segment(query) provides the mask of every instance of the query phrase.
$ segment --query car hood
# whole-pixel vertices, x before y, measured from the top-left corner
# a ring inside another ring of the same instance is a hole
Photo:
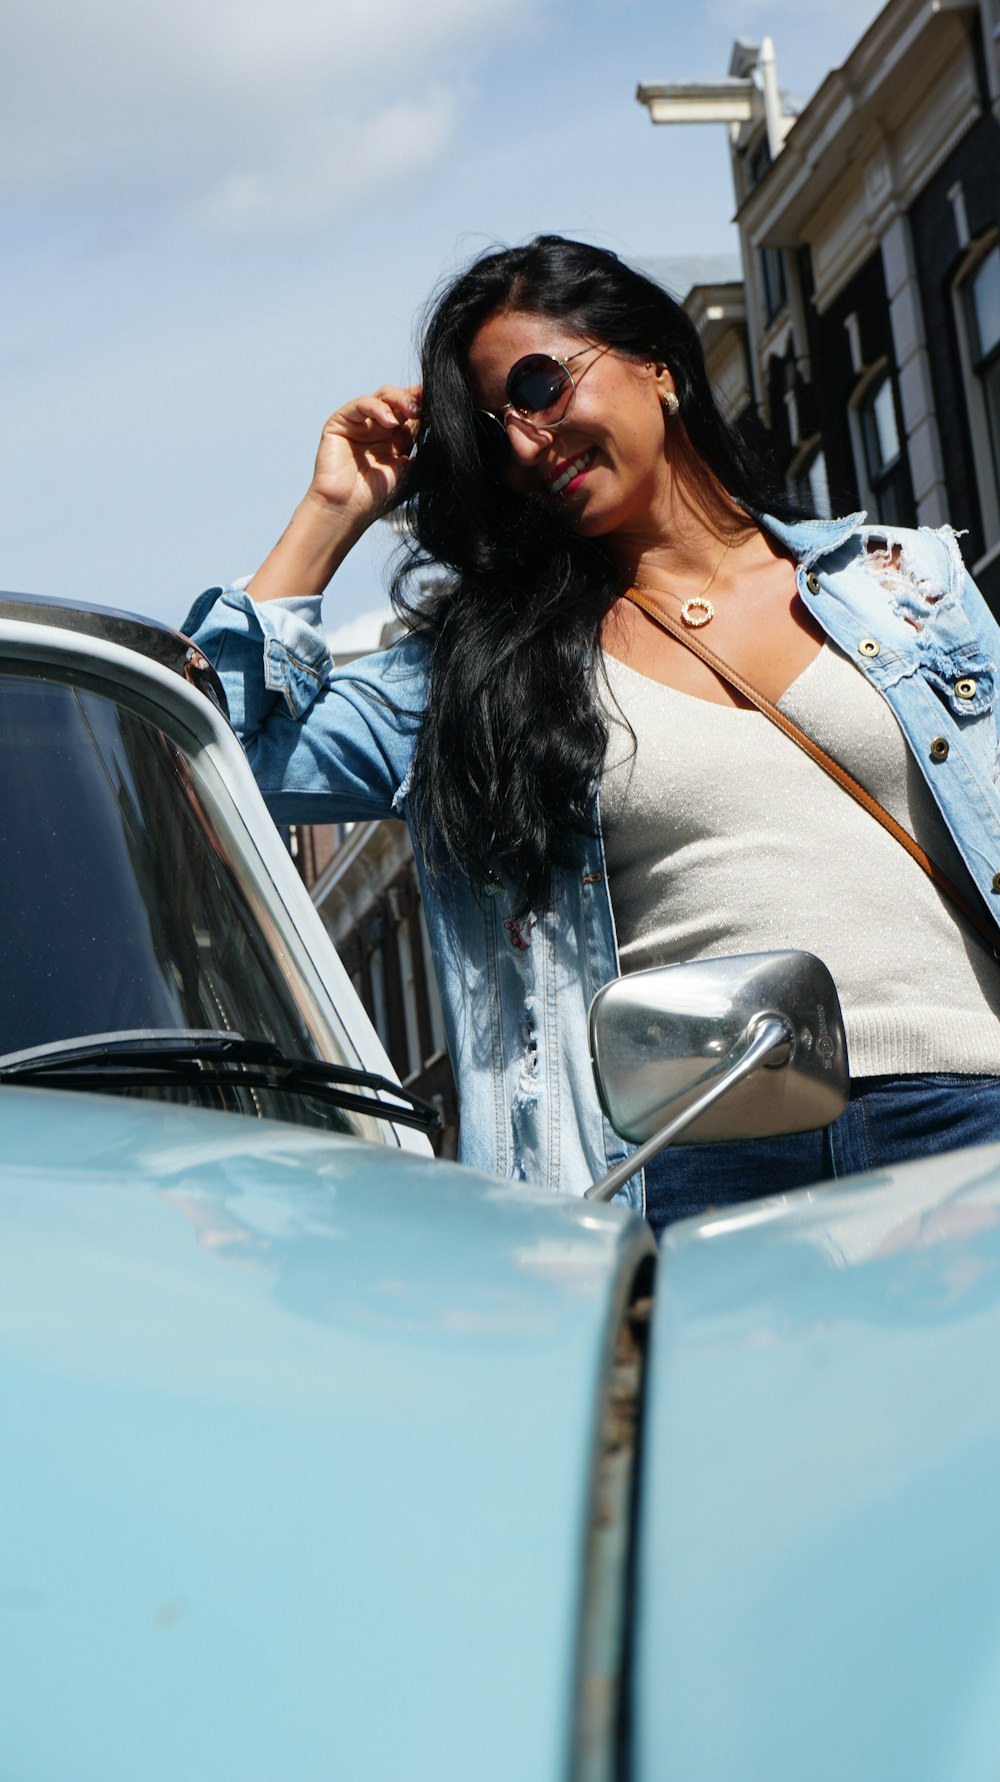
[[[910,1782],[984,1782],[998,1773],[1000,1705],[1000,1146],[955,1153],[677,1226],[666,1241],[649,1376],[648,1472],[643,1484],[639,1656],[638,1782],[670,1774],[714,1782],[879,1782],[899,1776]]]
[[[580,1599],[598,1411],[622,1297],[649,1240],[637,1220],[580,1202],[540,1197],[444,1163],[281,1125],[113,1097],[6,1088],[0,1094],[0,1475],[5,1774],[113,1782],[283,1778],[546,1778],[563,1772],[574,1707]]]

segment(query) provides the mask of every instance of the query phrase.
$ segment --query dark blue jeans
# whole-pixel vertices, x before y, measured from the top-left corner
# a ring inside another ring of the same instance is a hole
[[[821,1131],[746,1142],[668,1148],[646,1167],[647,1218],[658,1237],[669,1223],[719,1207],[737,1205],[812,1184],[1000,1138],[1000,1077],[928,1075],[860,1079],[853,1085],[848,1106],[832,1126]]]

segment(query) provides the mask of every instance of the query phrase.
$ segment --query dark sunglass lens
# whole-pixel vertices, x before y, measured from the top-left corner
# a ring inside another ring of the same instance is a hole
[[[506,428],[489,413],[476,410],[474,417],[475,429],[480,460],[489,475],[499,478],[510,465],[510,449]]]
[[[555,421],[561,418],[568,408],[573,388],[571,378],[565,367],[549,355],[535,354],[526,357],[516,363],[508,376],[507,385],[508,400],[518,414],[538,422]]]

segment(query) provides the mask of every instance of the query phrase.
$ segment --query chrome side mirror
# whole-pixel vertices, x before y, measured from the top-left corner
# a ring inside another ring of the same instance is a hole
[[[732,1141],[813,1130],[830,1124],[846,1106],[849,1084],[843,1017],[832,976],[819,958],[801,951],[785,951],[696,961],[629,975],[608,984],[596,995],[590,1010],[591,1055],[601,1104],[615,1130],[640,1146],[637,1152],[587,1191],[588,1198],[607,1199],[660,1150],[683,1135],[683,1143]]]

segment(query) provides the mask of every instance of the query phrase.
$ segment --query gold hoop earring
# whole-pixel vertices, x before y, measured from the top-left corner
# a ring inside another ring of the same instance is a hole
[[[680,405],[677,395],[672,391],[667,391],[661,397],[661,402],[666,414],[670,418],[675,417],[679,411]]]

